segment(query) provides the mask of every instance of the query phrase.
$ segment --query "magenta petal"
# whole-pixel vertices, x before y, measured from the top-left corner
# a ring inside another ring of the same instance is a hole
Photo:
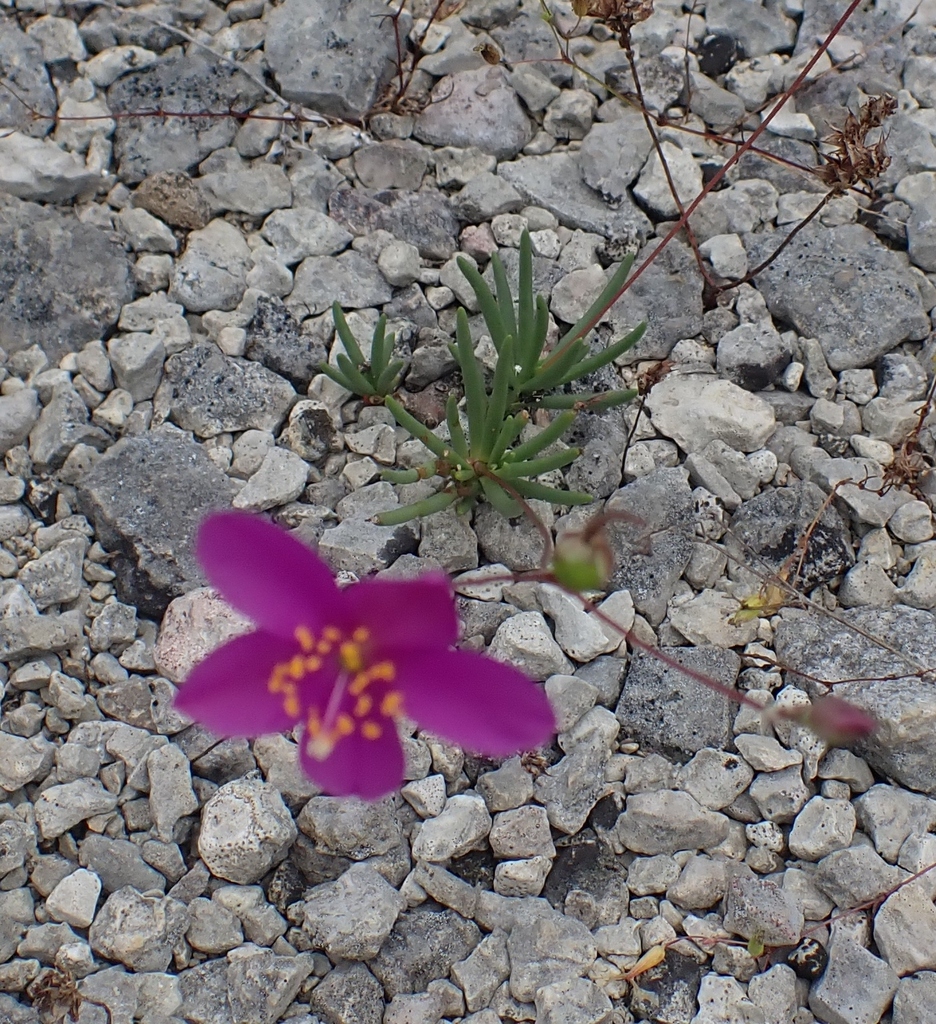
[[[505,756],[533,748],[547,741],[555,733],[555,719],[544,691],[516,669],[479,654],[459,651],[432,652],[406,651],[392,655],[397,671],[396,685],[404,694],[404,712],[422,727],[471,751],[490,756]]]
[[[213,514],[201,525],[197,540],[197,556],[210,582],[230,604],[268,631],[292,638],[296,627],[302,625],[316,633],[329,619],[338,599],[338,593],[331,571],[319,556],[284,530],[257,516],[233,511]]]
[[[389,722],[378,739],[366,739],[358,732],[339,741],[330,755],[323,760],[314,759],[306,752],[304,738],[300,740],[299,760],[304,772],[329,796],[352,796],[371,801],[379,799],[399,788],[403,781],[404,761],[402,747],[394,725]]]
[[[264,630],[237,637],[217,649],[194,668],[176,696],[174,707],[220,736],[254,737],[262,734],[286,731],[294,726],[296,719],[285,713],[282,696],[269,693],[266,683],[276,662],[288,660],[295,652],[296,646]]]
[[[433,574],[417,579],[401,581],[387,580],[365,580],[342,591],[346,629],[363,626],[369,629],[373,638],[372,650],[376,658],[384,646],[403,649],[446,649],[456,642],[458,634],[458,622],[451,585],[447,577],[439,574]]]

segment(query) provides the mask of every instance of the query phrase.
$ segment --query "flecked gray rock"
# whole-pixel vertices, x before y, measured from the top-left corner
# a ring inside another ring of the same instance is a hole
[[[169,897],[139,894],[128,886],[110,895],[97,915],[89,931],[89,940],[94,951],[104,957],[121,962],[133,972],[166,971],[172,959],[172,949],[184,934],[190,924],[190,915],[185,905]]]

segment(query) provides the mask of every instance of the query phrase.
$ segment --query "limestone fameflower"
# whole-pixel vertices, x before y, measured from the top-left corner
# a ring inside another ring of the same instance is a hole
[[[305,772],[328,794],[376,800],[400,786],[405,762],[396,724],[403,715],[431,732],[479,754],[502,757],[535,747],[550,738],[556,726],[545,692],[516,669],[479,654],[454,650],[458,625],[451,585],[442,573],[404,581],[367,580],[339,590],[330,570],[317,554],[271,522],[244,513],[224,512],[209,516],[199,531],[196,552],[210,582],[231,605],[252,619],[258,628],[223,645],[195,667],[176,698],[177,708],[222,737],[250,737],[302,727],[298,758]]]

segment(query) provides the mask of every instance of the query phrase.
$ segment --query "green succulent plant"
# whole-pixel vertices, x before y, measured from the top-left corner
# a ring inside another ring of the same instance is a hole
[[[508,339],[514,340],[507,389],[507,408],[513,410],[524,407],[555,408],[586,407],[596,412],[629,401],[637,394],[633,390],[581,393],[550,393],[607,365],[638,342],[646,328],[645,322],[611,345],[592,354],[584,338],[602,310],[621,289],[633,265],[633,255],[627,257],[589,308],[549,352],[545,351],[548,327],[548,307],[544,297],[533,293],[533,262],[530,234],[525,230],[521,236],[518,275],[518,297],[514,299],[502,261],[496,253],[490,258],[494,287],[493,293],[476,266],[462,256],[457,259],[458,265],[473,290],[498,357],[497,366],[506,361],[504,347]],[[453,347],[453,355],[461,361]]]
[[[337,367],[324,363],[320,364],[319,370],[341,386],[365,400],[375,404],[383,400],[398,387],[406,362],[401,359],[392,359],[395,335],[386,333],[387,316],[381,314],[373,332],[369,360],[365,358],[362,350],[348,324],[339,304],[335,302],[332,307],[332,313],[337,333],[345,350],[336,357]]]
[[[635,390],[565,392],[558,390],[603,368],[636,343],[644,333],[645,323],[610,345],[592,353],[585,339],[603,309],[623,287],[634,258],[624,260],[594,303],[550,351],[546,350],[549,316],[545,297],[534,294],[532,246],[528,231],[521,234],[517,298],[512,293],[502,261],[492,254],[493,292],[474,265],[462,257],[457,262],[473,290],[497,356],[489,385],[473,349],[467,313],[462,307],[457,311],[455,342],[449,346],[462,374],[467,429],[462,427],[456,395],[450,393],[445,410],[449,436],[446,442],[418,420],[391,393],[399,385],[404,360],[390,360],[394,337],[386,338],[384,316],[379,319],[371,344],[371,359],[367,362],[337,303],[332,313],[345,353],[337,356],[337,367],[321,366],[322,372],[366,401],[382,401],[402,427],[426,446],[435,458],[415,469],[383,471],[384,479],[401,485],[439,476],[442,482],[435,493],[404,507],[379,514],[375,521],[392,526],[454,506],[461,513],[483,499],[508,518],[520,514],[525,499],[538,499],[561,505],[588,504],[592,496],[544,484],[536,478],[571,464],[582,451],[574,446],[546,452],[570,428],[579,410],[600,411],[633,399]],[[550,424],[533,436],[519,440],[536,409],[560,410]]]

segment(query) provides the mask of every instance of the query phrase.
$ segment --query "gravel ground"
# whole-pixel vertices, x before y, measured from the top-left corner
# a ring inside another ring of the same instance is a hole
[[[638,636],[762,703],[801,704],[826,684],[881,717],[879,734],[855,751],[835,749],[791,723],[771,727],[626,644],[557,590],[521,577],[541,558],[537,532],[482,505],[470,520],[446,513],[399,527],[376,527],[370,517],[425,493],[379,481],[382,467],[419,465],[427,455],[380,407],[362,407],[315,368],[335,353],[330,304],[337,299],[362,339],[385,311],[408,363],[405,402],[433,425],[456,378],[447,347],[458,302],[477,312],[455,253],[485,265],[496,250],[513,276],[521,230],[532,232],[536,281],[560,330],[585,311],[625,252],[649,255],[680,214],[641,116],[598,83],[631,89],[623,51],[605,26],[549,2],[580,71],[563,61],[535,0],[471,0],[430,28],[402,112],[378,111],[398,44],[381,0],[188,0],[125,5],[0,0],[0,611],[0,1023],[77,1020],[84,1024],[437,1024],[442,1021],[614,1024],[932,1024],[936,1019],[936,872],[897,888],[936,858],[936,546],[929,467],[936,442],[928,422],[910,459],[905,446],[933,377],[936,240],[936,5],[882,1],[860,7],[758,144],[782,161],[748,153],[691,217],[708,274],[718,283],[758,267],[823,196],[816,148],[873,94],[896,97],[877,198],[840,193],[756,277],[711,301],[684,232],[608,312],[595,337],[607,343],[646,318],[646,336],[599,385],[629,384],[664,357],[673,363],[636,424],[634,407],[583,417],[568,438],[586,449],[561,482],[643,523],[611,529],[616,571],[601,607]],[[466,646],[512,661],[545,684],[562,730],[553,748],[497,765],[417,732],[405,737],[408,779],[400,794],[372,806],[323,796],[295,768],[295,736],[220,742],[173,711],[172,698],[194,661],[247,626],[206,587],[190,552],[192,533],[207,510],[231,506],[273,516],[345,573],[408,575],[439,565],[455,577]],[[689,202],[734,149],[698,133],[755,129],[846,8],[829,0],[711,0],[691,17],[675,0],[663,0],[632,32],[646,105],[670,120],[659,136],[680,202]],[[732,613],[793,558],[808,602],[735,624]],[[582,525],[584,512],[536,507],[557,532]],[[423,1],[397,21],[404,47],[431,6]],[[479,44],[494,43],[508,63],[485,65]],[[270,118],[161,116],[236,111]],[[472,316],[479,357],[493,350]]]

